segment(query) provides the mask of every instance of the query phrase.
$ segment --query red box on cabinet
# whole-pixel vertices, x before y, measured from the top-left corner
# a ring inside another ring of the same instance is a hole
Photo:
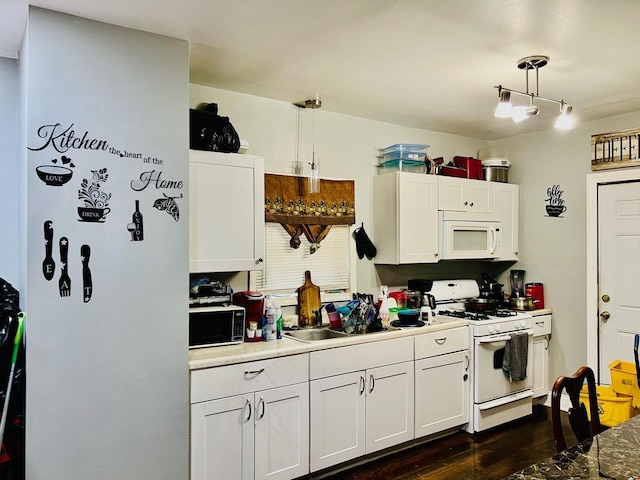
[[[466,170],[466,178],[473,179],[483,180],[484,179],[481,160],[472,158],[470,157],[454,156],[453,162],[455,166]]]

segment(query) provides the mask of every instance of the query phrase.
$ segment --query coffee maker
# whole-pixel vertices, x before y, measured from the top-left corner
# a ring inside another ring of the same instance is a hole
[[[486,273],[482,273],[482,281],[479,287],[480,294],[480,298],[484,298],[496,300],[498,303],[498,307],[502,306],[504,302],[503,284],[499,283]]]
[[[522,298],[526,296],[525,287],[525,270],[510,270],[510,283],[511,291],[510,298]]]
[[[262,340],[262,335],[258,336],[248,337],[246,331],[251,328],[251,323],[254,322],[253,328],[262,329],[262,319],[264,311],[264,296],[262,293],[253,291],[242,291],[233,294],[233,304],[244,307],[245,309],[245,342],[260,341]]]

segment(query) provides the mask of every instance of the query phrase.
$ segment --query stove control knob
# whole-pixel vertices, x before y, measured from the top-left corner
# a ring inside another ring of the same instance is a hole
[[[500,325],[496,325],[495,328],[496,333],[499,333],[501,329]]]
[[[525,320],[521,320],[520,323],[521,328],[524,329],[526,327],[526,323]]]
[[[491,324],[488,328],[489,335],[490,334],[491,334],[495,333],[494,328]]]

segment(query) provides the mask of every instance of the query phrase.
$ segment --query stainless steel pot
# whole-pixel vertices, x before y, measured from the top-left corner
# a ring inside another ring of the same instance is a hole
[[[524,296],[526,297],[517,297],[509,298],[509,302],[510,308],[517,310],[535,310],[535,305],[533,297]]]
[[[508,173],[509,167],[503,166],[483,166],[484,178],[485,180],[506,183],[508,183]]]

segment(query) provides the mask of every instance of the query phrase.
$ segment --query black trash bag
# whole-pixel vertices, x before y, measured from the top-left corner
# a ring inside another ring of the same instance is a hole
[[[240,140],[237,132],[227,117],[222,117],[218,115],[218,107],[216,103],[204,104],[204,108],[190,109],[190,149],[213,151],[228,153],[238,153],[240,146]]]
[[[19,292],[8,282],[1,278],[0,279],[0,312],[7,312],[11,313],[16,314],[20,311],[19,304]]]

